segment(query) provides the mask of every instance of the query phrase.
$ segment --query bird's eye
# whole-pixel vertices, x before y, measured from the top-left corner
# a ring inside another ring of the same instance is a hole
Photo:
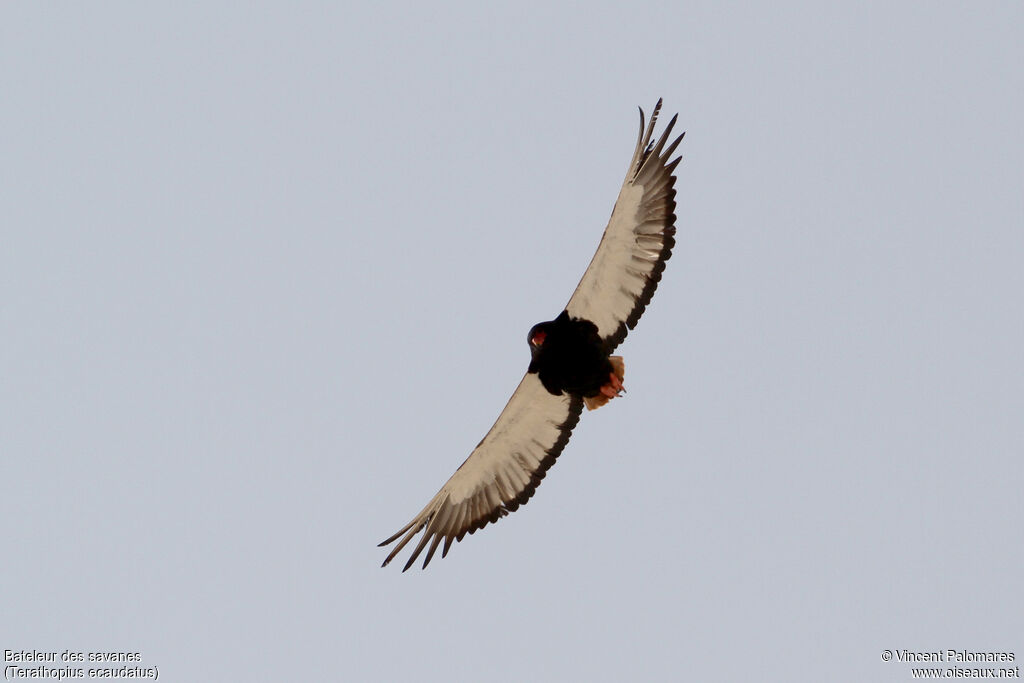
[[[536,347],[540,347],[543,343],[547,334],[544,331],[538,330],[530,339],[531,344]]]

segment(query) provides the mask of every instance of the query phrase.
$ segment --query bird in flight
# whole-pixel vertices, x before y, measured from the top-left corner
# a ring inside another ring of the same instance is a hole
[[[525,505],[567,443],[585,405],[590,411],[604,405],[623,392],[624,368],[622,357],[610,355],[637,323],[653,295],[674,245],[675,169],[682,157],[671,158],[684,135],[669,139],[678,115],[674,116],[656,142],[652,136],[662,103],[659,99],[647,126],[640,109],[640,130],[632,160],[597,251],[565,308],[554,320],[534,325],[527,337],[532,358],[526,374],[489,432],[422,511],[399,531],[381,543],[382,547],[401,539],[384,560],[384,567],[420,532],[424,531],[402,571],[408,570],[430,543],[422,565],[425,569],[442,540],[444,557],[453,543]]]

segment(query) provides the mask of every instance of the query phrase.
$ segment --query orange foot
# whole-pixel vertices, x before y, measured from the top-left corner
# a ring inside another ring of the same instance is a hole
[[[609,399],[619,396],[626,390],[615,372],[609,373],[609,383],[602,386],[600,390],[601,394],[605,396]]]

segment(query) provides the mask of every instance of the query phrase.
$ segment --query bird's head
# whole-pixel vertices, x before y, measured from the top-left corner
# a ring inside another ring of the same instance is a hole
[[[531,355],[535,357],[537,353],[544,343],[548,333],[548,329],[552,323],[544,322],[533,326],[528,335],[528,342],[531,351]]]

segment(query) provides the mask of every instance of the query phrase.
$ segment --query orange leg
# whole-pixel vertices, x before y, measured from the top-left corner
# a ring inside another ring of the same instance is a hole
[[[610,375],[610,383],[613,389],[618,393],[625,392],[625,389],[622,383],[616,374],[613,371]]]
[[[600,390],[602,394],[610,399],[620,395],[625,389],[621,382],[613,371],[609,376],[610,382],[602,386]]]

